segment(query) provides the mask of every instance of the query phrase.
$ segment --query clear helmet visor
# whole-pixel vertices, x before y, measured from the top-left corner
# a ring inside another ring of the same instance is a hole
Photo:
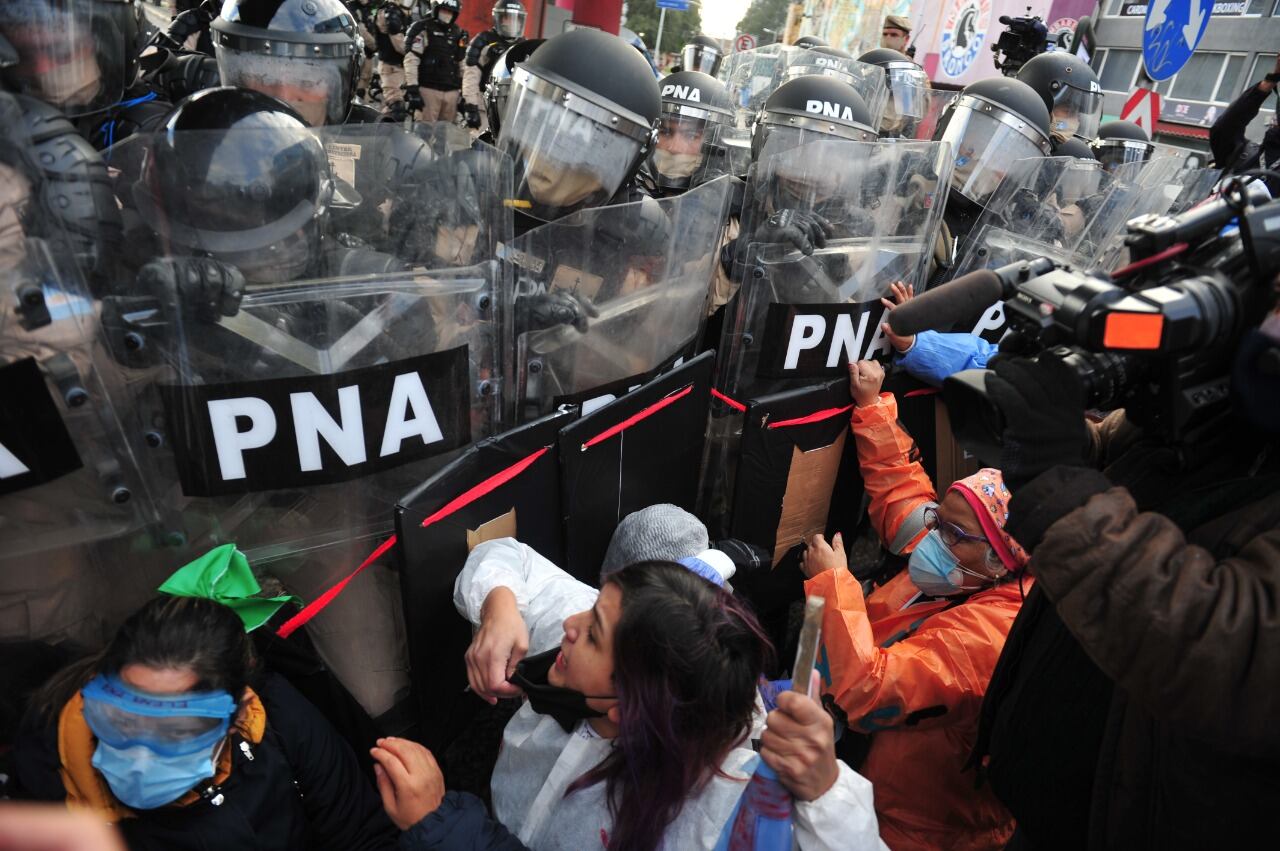
[[[343,57],[309,57],[251,54],[218,43],[215,50],[222,84],[251,89],[277,98],[293,107],[310,127],[341,125],[347,115],[351,93],[350,59]]]
[[[1102,118],[1103,97],[1101,92],[1092,92],[1064,85],[1055,97],[1050,120],[1050,130],[1052,135],[1062,138],[1069,138],[1073,135],[1089,139],[1095,139]]]
[[[715,76],[719,69],[722,57],[719,51],[715,51],[704,45],[694,44],[684,45],[682,52],[682,68],[686,71],[695,71]]]
[[[513,79],[497,147],[511,157],[515,165],[516,207],[544,221],[552,221],[580,209],[601,205],[610,199],[633,170],[644,148],[642,141],[628,136],[520,83],[518,76]]]
[[[659,121],[657,139],[649,158],[650,166],[659,184],[668,187],[688,187],[692,177],[705,164],[709,119],[673,114],[664,114]]]
[[[967,107],[956,107],[940,140],[951,144],[955,160],[951,188],[977,205],[984,206],[1005,176],[1012,164],[1021,159],[1044,156],[1044,151],[1041,146],[1012,125],[1002,122],[991,114],[975,112]]]
[[[528,14],[522,9],[518,10],[510,9],[500,9],[494,11],[494,28],[502,37],[510,39],[521,38],[524,34],[525,24]]]
[[[4,0],[0,5],[0,33],[18,53],[19,63],[2,71],[8,87],[55,106],[72,118],[118,103],[136,73],[138,21],[133,4],[84,0]]]
[[[1136,140],[1121,140],[1113,139],[1100,141],[1094,144],[1093,149],[1095,156],[1106,171],[1113,171],[1126,164],[1144,162],[1150,159],[1154,151],[1154,145]]]

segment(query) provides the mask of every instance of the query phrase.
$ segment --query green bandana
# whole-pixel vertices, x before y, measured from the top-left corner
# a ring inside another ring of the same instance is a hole
[[[157,590],[173,596],[199,597],[215,601],[232,608],[244,623],[246,632],[251,632],[264,624],[286,603],[302,604],[293,594],[269,598],[255,596],[261,593],[261,587],[253,575],[246,557],[237,550],[235,543],[228,543],[212,550],[174,572]]]

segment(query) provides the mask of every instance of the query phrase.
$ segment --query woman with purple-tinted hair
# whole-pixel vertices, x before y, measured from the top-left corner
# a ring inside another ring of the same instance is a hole
[[[752,613],[696,565],[661,561],[636,563],[606,576],[597,597],[583,587],[587,610],[569,613],[556,633],[536,624],[529,634],[529,655],[519,662],[510,678],[528,699],[507,726],[491,785],[494,814],[519,841],[533,850],[598,848],[613,851],[714,848],[746,787],[759,758],[770,764],[792,796],[795,836],[799,849],[881,849],[869,783],[835,759],[830,716],[815,702],[799,693],[783,693],[762,734],[762,712],[757,686],[774,652]],[[467,613],[482,632],[527,607],[529,594],[495,584],[482,594],[482,612]],[[413,773],[429,776],[433,767],[415,770],[376,752],[374,756],[403,778],[392,784],[385,767],[380,781],[391,802],[413,798]],[[405,840],[430,827],[433,817],[408,809],[391,818],[407,828]],[[459,580],[461,586],[482,573],[475,552]],[[761,735],[760,754],[751,749],[753,733]]]

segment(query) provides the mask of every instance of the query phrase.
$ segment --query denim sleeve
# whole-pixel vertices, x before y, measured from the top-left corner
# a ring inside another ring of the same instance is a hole
[[[962,370],[977,368],[985,368],[989,359],[998,352],[998,346],[988,342],[979,336],[967,333],[942,333],[934,331],[925,331],[917,334],[914,345],[908,352],[900,357],[899,363],[913,376],[934,386],[940,386],[947,377]]]

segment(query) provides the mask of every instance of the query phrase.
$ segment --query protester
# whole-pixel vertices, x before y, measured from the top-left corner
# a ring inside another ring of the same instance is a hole
[[[125,621],[105,650],[61,671],[35,697],[15,753],[19,786],[30,797],[58,802],[116,824],[128,847],[136,849],[373,849],[394,847],[396,835],[367,779],[360,774],[354,754],[316,710],[279,677],[262,672],[241,618],[228,606],[198,597],[165,596],[152,600]]]
[[[491,785],[497,820],[532,849],[713,848],[743,793],[757,757],[746,741],[759,727],[757,686],[773,652],[755,618],[732,596],[684,565],[660,561],[637,563],[608,575],[592,606],[566,618],[560,630],[547,623],[536,624],[529,645],[536,654],[522,661],[511,678],[529,698],[508,725]],[[869,784],[835,758],[831,717],[810,698],[784,694],[763,735],[762,755],[794,798],[794,822],[799,848],[884,848],[877,838]],[[482,633],[497,620],[522,616],[518,598],[531,590],[515,579],[516,589],[494,584],[486,594],[473,581],[489,572],[480,545],[457,581],[460,600],[485,599],[480,611],[460,607]],[[415,796],[413,789],[438,788],[433,761],[418,758],[419,774],[408,778],[411,788],[393,786],[394,800],[410,797],[431,802],[432,795]]]
[[[1216,120],[1210,130],[1209,138],[1215,166],[1221,169],[1224,175],[1241,173],[1258,168],[1275,169],[1280,160],[1280,123],[1276,120],[1280,112],[1274,112],[1260,144],[1246,138],[1246,130],[1280,80],[1280,57],[1277,57],[1274,68],[1265,78],[1246,90],[1229,105]],[[1266,176],[1265,181],[1273,198],[1280,194],[1280,177]]]
[[[850,730],[871,737],[866,757],[859,769],[873,784],[882,840],[893,849],[1001,849],[1014,830],[1010,815],[988,789],[975,789],[975,774],[962,770],[976,736],[978,714],[991,674],[1030,581],[1021,576],[1028,556],[1005,530],[1009,495],[999,471],[987,468],[950,486],[941,501],[915,455],[912,440],[898,424],[896,399],[880,390],[885,371],[873,360],[849,365],[851,392],[855,401],[852,428],[873,523],[885,545],[896,555],[910,556],[906,570],[868,594],[852,575],[839,534],[829,545],[820,534],[808,541],[802,564],[806,594],[824,596],[823,640],[829,667],[828,689],[848,717]]]

